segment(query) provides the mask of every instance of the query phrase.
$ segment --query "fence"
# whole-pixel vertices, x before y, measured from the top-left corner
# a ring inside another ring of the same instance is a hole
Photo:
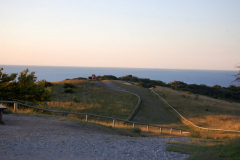
[[[163,98],[157,93],[152,89],[151,88],[152,92],[153,92],[160,98],[172,109],[184,120],[192,125],[197,128],[209,131],[218,131],[229,132],[233,132],[240,133],[240,131],[230,130],[216,129],[210,128],[206,128],[195,125],[195,124],[188,120],[184,117],[174,108]]]
[[[150,127],[154,127],[158,129],[159,133],[167,133],[162,131],[164,130],[162,129],[168,129],[169,133],[169,134],[173,134],[173,133],[175,129],[175,133],[180,134],[189,134],[190,132],[181,129],[168,127],[164,127],[160,126],[147,124],[136,122],[126,120],[112,117],[105,116],[88,113],[80,113],[64,111],[58,111],[50,110],[42,108],[36,107],[22,103],[15,101],[0,101],[0,103],[13,103],[14,105],[14,112],[17,113],[18,111],[18,105],[19,105],[32,108],[41,110],[45,111],[50,112],[53,114],[58,113],[68,114],[83,115],[85,116],[85,121],[87,121],[89,120],[89,116],[99,117],[107,119],[112,119],[112,127],[116,127],[116,120],[119,121],[132,124],[132,126],[134,129],[136,124],[137,125],[146,126],[146,130],[149,131]]]

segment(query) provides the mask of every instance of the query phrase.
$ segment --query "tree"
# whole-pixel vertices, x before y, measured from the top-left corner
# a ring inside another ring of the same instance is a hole
[[[17,90],[17,84],[15,80],[15,79],[17,75],[16,73],[13,73],[9,75],[5,73],[3,73],[3,68],[0,68],[0,99],[8,100],[9,98],[13,99],[17,98],[16,97],[15,91]]]
[[[51,92],[50,88],[45,88],[46,81],[44,80],[37,82],[37,77],[35,76],[35,72],[27,73],[30,71],[27,69],[21,72],[20,73],[17,83],[16,80],[17,74],[15,73],[9,75],[5,73],[2,72],[4,68],[0,68],[0,99],[7,100],[14,100],[33,101],[41,101],[48,100],[50,97],[50,92]]]
[[[232,76],[235,76],[237,78],[233,81],[236,82],[240,82],[240,69],[238,73],[238,74]],[[240,68],[240,65],[237,65],[236,68]]]

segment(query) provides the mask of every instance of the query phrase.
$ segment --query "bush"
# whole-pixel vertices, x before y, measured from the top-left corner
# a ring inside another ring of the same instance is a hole
[[[65,90],[64,88],[64,93],[73,93],[73,92],[72,88],[66,88]]]
[[[102,80],[117,80],[117,77],[112,75],[105,75],[103,76],[98,76],[97,79]]]
[[[77,97],[75,96],[73,96],[73,101],[76,102],[77,102]]]
[[[69,83],[64,83],[63,89],[64,88],[75,88],[75,86],[73,84]]]

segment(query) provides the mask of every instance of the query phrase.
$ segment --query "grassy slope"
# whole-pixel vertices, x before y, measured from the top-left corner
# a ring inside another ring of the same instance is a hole
[[[141,100],[140,109],[137,115],[133,120],[139,122],[164,126],[173,127],[184,129],[188,129],[188,127],[181,122],[179,118],[180,117],[177,117],[173,111],[162,102],[161,102],[155,94],[149,89],[138,87],[119,81],[115,81],[115,84],[118,85],[128,91],[130,91],[137,94],[141,97]]]
[[[66,81],[55,82],[52,87],[52,91],[54,95],[51,101],[47,102],[47,106],[42,103],[42,107],[47,108],[54,110],[61,110],[68,111],[85,113],[89,113],[107,116],[125,119],[129,116],[132,111],[137,103],[138,99],[137,97],[129,93],[122,92],[118,92],[113,90],[106,89],[106,86],[100,82],[96,81],[76,80],[64,80]],[[74,84],[77,88],[73,88],[74,93],[63,93],[63,83],[69,83]],[[77,101],[75,102],[73,101],[73,97],[76,97]]]
[[[240,117],[239,119],[240,111],[240,103],[232,103],[225,101],[211,98],[204,96],[197,95],[191,94],[186,94],[185,92],[173,90],[169,88],[163,87],[158,87],[154,90],[166,100],[178,111],[185,117],[189,120],[193,122],[195,124],[199,126],[211,128],[216,128],[230,130],[240,130]]]

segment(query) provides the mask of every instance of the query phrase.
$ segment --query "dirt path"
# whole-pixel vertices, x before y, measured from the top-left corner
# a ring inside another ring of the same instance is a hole
[[[138,95],[141,99],[140,110],[137,114],[133,119],[133,121],[144,123],[155,124],[159,125],[160,124],[167,125],[171,124],[172,126],[177,128],[182,125],[184,126],[181,122],[179,118],[172,112],[170,111],[169,107],[168,107],[161,101],[159,99],[151,90],[147,88],[143,88],[130,85],[122,85],[121,83],[117,84],[113,82],[109,81],[104,81],[103,83],[109,88],[113,88],[113,89],[125,91],[129,91]]]
[[[105,86],[109,89],[121,91],[125,91],[122,87],[118,86],[114,83],[113,83],[110,81],[101,81],[101,83],[105,84]]]
[[[60,121],[59,119],[53,118],[38,117],[34,115],[22,115],[6,114],[2,116],[6,125],[0,125],[0,160],[17,160],[22,159],[26,160],[31,159],[38,160],[42,159],[47,160],[58,160],[97,159],[164,159],[184,159],[188,157],[188,155],[181,154],[174,152],[166,152],[167,141],[185,141],[187,138],[135,138],[110,134],[102,131],[66,121]]]

